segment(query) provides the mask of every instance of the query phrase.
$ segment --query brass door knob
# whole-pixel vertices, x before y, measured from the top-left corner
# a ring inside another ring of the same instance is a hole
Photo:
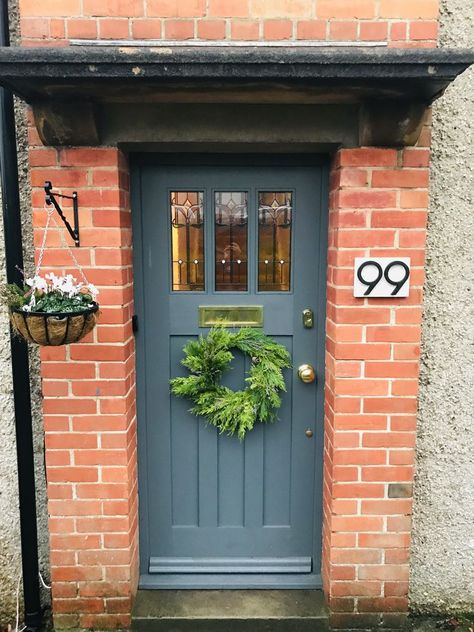
[[[307,430],[306,428],[305,434],[307,438],[312,438],[313,436],[313,432],[309,427]]]
[[[302,382],[307,383],[311,383],[315,381],[316,377],[315,371],[313,367],[309,364],[301,364],[298,369],[298,375]]]

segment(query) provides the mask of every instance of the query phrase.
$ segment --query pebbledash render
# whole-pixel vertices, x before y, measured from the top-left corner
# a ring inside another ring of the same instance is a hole
[[[389,141],[384,143],[383,118],[394,114],[388,106],[386,116],[368,108],[355,135],[349,123],[339,144],[325,138],[319,150],[330,159],[326,205],[328,209],[324,417],[315,421],[324,428],[322,507],[322,585],[335,627],[403,625],[407,612],[412,499],[430,153],[430,118],[425,102],[421,113],[408,108],[406,118],[397,112],[392,126],[414,121],[401,139],[389,132]],[[29,153],[36,246],[41,244],[45,221],[43,184],[48,179],[63,193],[79,192],[81,245],[74,253],[90,281],[100,288],[101,317],[97,329],[78,345],[41,350],[53,609],[56,628],[128,628],[139,579],[139,522],[137,428],[135,338],[131,320],[135,313],[130,168],[135,148],[121,128],[130,128],[126,107],[115,109],[110,120],[94,114],[88,98],[75,103],[78,131],[61,125],[67,117],[46,105],[43,93],[30,114]],[[346,49],[355,43],[366,50],[378,48],[436,48],[438,21],[438,0],[113,0],[22,0],[20,4],[23,47],[74,47],[79,57],[96,42],[118,40],[120,60],[129,58],[149,40],[164,40],[153,45],[158,58],[189,42],[243,47],[266,42],[275,50],[327,41],[327,50]],[[407,298],[355,298],[352,290],[355,257],[410,257],[410,292]],[[225,130],[211,135],[199,120],[191,143],[160,128],[168,151],[199,152],[200,144],[209,153],[223,151]],[[70,259],[56,235],[50,235],[43,264],[51,270],[70,270]],[[294,139],[283,131],[279,153],[309,152],[309,144],[295,127]],[[154,150],[164,152],[153,126],[161,123],[147,117]],[[228,128],[234,151],[245,153],[236,131]],[[164,108],[160,112],[178,127],[183,121]],[[144,152],[146,142],[138,131],[137,149]],[[283,116],[278,123],[291,129],[293,123]],[[339,126],[326,109],[330,128]],[[108,50],[97,46],[97,59]],[[139,60],[132,73],[142,73]]]

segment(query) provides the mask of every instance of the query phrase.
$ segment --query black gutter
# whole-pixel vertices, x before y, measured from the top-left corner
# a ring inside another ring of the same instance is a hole
[[[27,630],[33,632],[40,629],[42,622],[42,613],[40,597],[35,479],[28,347],[18,337],[11,335],[11,356],[17,452],[22,563],[24,602],[24,623]],[[14,107],[13,94],[9,90],[1,88],[0,94],[1,141],[0,145],[2,201],[7,282],[23,282],[19,269],[23,269],[23,262],[20,203]],[[8,47],[10,44],[7,0],[3,0],[0,15],[0,46]]]

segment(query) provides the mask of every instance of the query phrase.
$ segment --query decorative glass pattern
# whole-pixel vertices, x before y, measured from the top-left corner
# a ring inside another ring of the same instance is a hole
[[[182,192],[175,191],[170,194],[172,262],[172,291],[205,291],[204,223],[203,192],[195,191]]]
[[[290,290],[291,268],[291,262],[292,200],[292,192],[264,192],[260,191],[258,195],[258,291],[265,291],[284,292]]]
[[[215,192],[215,291],[247,291],[248,287],[248,209],[246,192]]]

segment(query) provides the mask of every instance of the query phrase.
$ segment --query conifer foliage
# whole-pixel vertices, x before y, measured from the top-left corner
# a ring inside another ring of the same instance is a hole
[[[219,326],[211,329],[206,337],[201,336],[196,340],[188,342],[184,348],[185,357],[181,362],[190,372],[190,376],[173,378],[170,382],[172,394],[189,399],[194,403],[190,410],[194,415],[205,418],[208,423],[214,425],[222,434],[237,435],[242,441],[248,431],[252,430],[255,424],[273,422],[276,418],[276,411],[281,405],[280,391],[286,391],[283,369],[291,367],[290,357],[286,348],[265,335],[262,330],[251,328],[242,328],[235,332],[230,331],[224,327]],[[251,366],[246,379],[247,387],[243,390],[235,391],[220,384],[221,375],[228,369],[233,357],[232,350],[238,350],[251,357]]]

